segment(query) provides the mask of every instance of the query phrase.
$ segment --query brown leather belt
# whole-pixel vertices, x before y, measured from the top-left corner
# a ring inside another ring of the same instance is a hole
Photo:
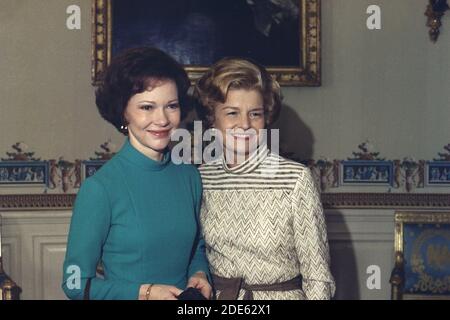
[[[300,275],[290,280],[284,282],[271,284],[264,284],[250,285],[246,284],[242,278],[226,278],[218,276],[213,274],[212,278],[215,289],[221,291],[218,300],[236,300],[238,296],[241,289],[246,290],[243,299],[246,300],[253,300],[253,291],[284,291],[297,290],[302,289],[302,276]]]

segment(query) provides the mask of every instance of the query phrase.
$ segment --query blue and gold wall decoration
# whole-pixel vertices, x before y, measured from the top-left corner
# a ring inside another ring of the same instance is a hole
[[[88,160],[82,161],[82,170],[83,180],[93,175],[110,159],[115,155],[117,147],[109,139],[108,141],[100,145],[101,151],[95,151],[96,157],[92,157]]]
[[[404,254],[405,262],[404,268],[405,272],[405,277],[404,294],[437,295],[450,295],[450,224],[423,224],[405,223],[403,227]]]
[[[38,185],[47,186],[49,179],[49,169],[48,162],[44,161],[0,161],[0,185],[7,186],[23,186]]]
[[[379,152],[376,152],[374,146],[368,141],[367,141],[358,145],[359,151],[353,153],[353,157],[345,161],[341,161],[341,186],[350,185],[379,185],[392,186],[393,182],[393,172],[394,166],[392,161],[387,161],[383,158],[379,158]]]
[[[82,168],[83,180],[95,174],[106,162],[105,160],[87,160],[82,162],[83,170]]]
[[[415,189],[429,187],[450,186],[450,144],[443,148],[447,151],[438,153],[439,158],[431,161],[417,160],[409,156],[404,157],[403,160],[393,160],[381,158],[375,148],[368,140],[358,145],[358,151],[352,152],[353,156],[345,160],[321,158],[304,160],[291,157],[292,153],[282,151],[281,155],[302,163],[309,167],[321,192],[328,192],[334,189],[351,190],[356,186],[367,187],[380,187],[377,192],[403,192],[412,193]],[[54,159],[41,160],[33,157],[34,153],[27,151],[28,147],[24,142],[13,143],[11,152],[6,152],[7,157],[0,160],[0,186],[13,186],[42,185],[44,194],[48,191],[55,193],[60,190],[64,193],[74,191],[79,188],[83,180],[95,174],[109,159],[115,155],[117,148],[110,140],[100,145],[100,150],[94,152],[95,156],[88,160],[78,159],[70,161],[61,156]]]
[[[8,158],[1,158],[0,165],[0,186],[40,186],[38,185],[48,186],[49,178],[49,163],[46,161],[42,161],[38,158],[34,158],[34,152],[26,151],[30,148],[23,142],[17,142],[10,147],[14,150],[10,152],[6,152]]]
[[[427,170],[426,172],[427,176],[426,180],[428,186],[445,186],[450,187],[450,161],[431,161],[427,163]]]
[[[395,266],[391,274],[390,282],[392,286],[392,298],[396,300],[401,299],[446,299],[450,300],[450,212],[446,211],[395,211]]]

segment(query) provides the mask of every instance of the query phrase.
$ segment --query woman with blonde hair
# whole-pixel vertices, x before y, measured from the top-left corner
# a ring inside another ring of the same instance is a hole
[[[303,165],[284,158],[269,149],[264,137],[264,129],[268,128],[276,118],[281,108],[280,86],[262,66],[245,59],[225,58],[216,63],[197,82],[194,93],[199,102],[198,113],[206,125],[221,134],[223,141],[223,155],[199,167],[202,179],[204,194],[200,218],[217,299],[329,299],[333,296],[335,287],[329,266],[329,251],[325,221],[319,195],[309,169]]]

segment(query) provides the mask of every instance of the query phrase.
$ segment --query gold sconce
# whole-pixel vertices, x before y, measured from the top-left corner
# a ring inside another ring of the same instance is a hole
[[[427,26],[430,28],[429,33],[430,37],[433,42],[436,42],[440,33],[441,21],[442,16],[446,13],[444,12],[450,9],[447,0],[429,0],[429,3],[427,7],[425,14],[428,18],[427,22]]]

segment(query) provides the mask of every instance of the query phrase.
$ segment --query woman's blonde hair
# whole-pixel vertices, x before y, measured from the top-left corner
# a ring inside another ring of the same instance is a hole
[[[276,80],[274,80],[264,67],[254,62],[240,58],[223,58],[212,66],[197,82],[194,88],[194,97],[198,100],[197,111],[200,118],[205,121],[208,127],[211,127],[214,121],[214,109],[217,104],[225,102],[229,91],[235,89],[256,90],[261,93],[263,100],[266,126],[272,124],[276,119],[280,111],[282,98],[281,93],[280,86]]]

